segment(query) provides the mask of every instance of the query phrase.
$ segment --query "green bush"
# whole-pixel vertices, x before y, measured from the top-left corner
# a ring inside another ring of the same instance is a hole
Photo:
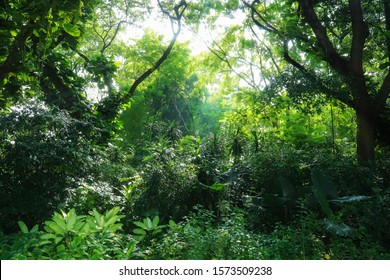
[[[196,206],[196,211],[190,214],[186,220],[177,224],[171,224],[169,229],[161,238],[153,242],[151,248],[151,258],[162,259],[263,259],[264,255],[260,250],[260,236],[246,229],[246,220],[242,211],[238,209],[235,209],[218,218],[211,211],[207,210],[200,206]]]
[[[2,237],[0,241],[0,258],[3,259],[127,259],[131,257],[136,241],[131,236],[118,233],[121,229],[122,225],[119,221],[124,216],[118,215],[120,209],[116,207],[103,214],[99,214],[96,210],[90,211],[89,215],[77,215],[74,209],[66,213],[62,211],[54,214],[51,220],[45,222],[45,226],[43,230],[39,231],[37,225],[29,231],[24,222],[19,222],[22,233]]]
[[[132,206],[133,217],[138,218],[149,216],[159,215],[164,220],[168,218],[179,219],[188,213],[200,197],[199,190],[195,188],[197,182],[196,175],[196,167],[193,162],[193,154],[178,149],[178,144],[172,144],[168,141],[162,139],[157,143],[153,144],[148,149],[148,155],[144,158],[141,173],[143,179],[139,181],[139,185],[132,187],[132,192],[134,195],[129,197],[128,203]]]
[[[120,177],[128,177],[131,171],[126,164],[126,155],[112,146],[102,147],[94,144],[94,134],[98,134],[90,124],[73,118],[66,111],[50,110],[44,106],[34,105],[15,108],[12,113],[0,113],[0,230],[11,232],[16,230],[14,220],[23,220],[29,225],[40,223],[50,217],[51,213],[61,207],[71,206],[82,210],[86,210],[83,204],[88,205],[88,209],[95,207],[101,210],[118,204],[117,198],[120,194],[114,190],[120,186]],[[86,185],[90,186],[94,193],[92,199],[91,190],[88,194],[89,198],[79,196],[81,192],[79,188]],[[111,197],[113,201],[108,201]]]

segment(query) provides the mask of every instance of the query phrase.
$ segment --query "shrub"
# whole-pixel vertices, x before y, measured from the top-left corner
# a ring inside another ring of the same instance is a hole
[[[190,214],[186,220],[177,224],[171,224],[170,230],[159,239],[154,241],[150,249],[152,253],[150,257],[160,259],[260,259],[265,258],[260,250],[260,236],[246,229],[246,220],[242,211],[238,209],[235,209],[218,218],[210,211],[200,206],[196,206],[196,211]]]
[[[51,220],[45,222],[44,230],[38,231],[38,225],[29,230],[23,221],[18,223],[23,233],[1,237],[0,245],[1,259],[128,259],[131,255],[136,242],[129,235],[119,234],[122,224],[118,221],[124,216],[118,215],[120,209],[116,207],[103,214],[99,214],[96,210],[90,211],[89,216],[77,215],[74,209],[66,213],[62,211],[54,214]]]
[[[54,210],[67,205],[66,204],[79,187],[89,185],[98,188],[104,186],[112,192],[119,184],[119,178],[123,176],[129,176],[130,171],[126,164],[126,157],[121,154],[118,149],[111,146],[103,147],[94,144],[90,124],[74,119],[66,111],[50,110],[42,106],[33,105],[29,106],[25,105],[9,113],[1,113],[0,119],[0,229],[7,232],[16,231],[14,220],[23,220],[29,225],[40,223],[49,217]],[[70,204],[78,208],[83,208],[80,202],[74,201]],[[96,204],[114,204],[95,200]],[[98,208],[102,205],[93,205]]]
[[[179,219],[189,212],[193,205],[196,204],[199,197],[199,190],[195,189],[196,183],[196,167],[193,162],[193,155],[180,150],[174,145],[163,139],[158,143],[152,144],[148,150],[149,154],[143,159],[142,172],[143,180],[141,180],[139,185],[133,188],[134,196],[129,198],[128,203],[133,205],[133,217],[137,218],[149,216],[159,215],[163,220],[167,218]]]

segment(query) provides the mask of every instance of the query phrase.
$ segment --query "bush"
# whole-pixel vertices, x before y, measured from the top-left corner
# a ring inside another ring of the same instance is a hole
[[[22,233],[2,237],[0,241],[0,258],[3,259],[107,259],[129,259],[136,242],[128,235],[117,233],[121,230],[122,224],[118,221],[124,216],[118,215],[119,208],[115,207],[104,214],[100,214],[95,210],[91,211],[87,216],[78,216],[73,208],[68,212],[54,213],[52,220],[46,221],[44,230],[40,231],[36,225],[29,231],[24,222],[19,222]]]
[[[196,177],[196,167],[193,162],[194,156],[189,152],[181,151],[178,147],[163,139],[161,139],[158,143],[152,144],[148,151],[148,155],[144,158],[142,167],[142,178],[136,186],[130,186],[134,195],[129,197],[128,203],[133,206],[133,218],[139,218],[149,216],[159,215],[163,220],[169,218],[180,219],[190,211],[192,207],[200,197],[200,190],[195,188],[197,182]]]
[[[200,206],[196,206],[196,212],[191,213],[185,221],[171,226],[170,230],[159,239],[154,241],[150,249],[151,253],[150,258],[161,259],[260,259],[265,257],[260,250],[260,236],[246,229],[246,220],[242,211],[237,208],[227,213],[218,219],[211,211],[207,210]]]
[[[29,225],[39,223],[48,218],[54,210],[65,205],[80,186],[89,185],[93,187],[107,185],[110,190],[119,185],[119,178],[126,175],[129,171],[125,164],[126,159],[114,147],[101,147],[94,144],[88,123],[82,122],[71,117],[67,112],[50,110],[42,106],[37,105],[25,106],[14,109],[12,113],[4,113],[0,115],[0,221],[0,229],[7,232],[16,231],[14,220],[23,220]],[[72,204],[79,204],[75,200]],[[123,164],[123,168],[118,163]]]

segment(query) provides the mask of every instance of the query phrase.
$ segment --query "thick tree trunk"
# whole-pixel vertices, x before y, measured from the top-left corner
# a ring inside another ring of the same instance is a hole
[[[357,154],[359,162],[367,162],[375,159],[376,132],[375,134],[376,128],[376,119],[372,111],[368,113],[366,111],[360,112],[362,111],[357,110],[356,115],[357,113]]]

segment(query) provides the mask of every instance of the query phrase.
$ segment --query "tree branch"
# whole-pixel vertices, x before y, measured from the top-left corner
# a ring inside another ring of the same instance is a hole
[[[341,57],[337,52],[330,40],[327,34],[326,29],[321,23],[314,9],[313,4],[311,0],[301,0],[299,1],[301,8],[302,14],[304,18],[308,23],[312,29],[318,41],[321,48],[325,54],[325,60],[340,74],[345,77],[350,77],[350,71],[349,62]]]
[[[187,4],[185,0],[181,0],[181,2],[174,7],[175,16],[171,16],[165,9],[164,10],[159,0],[160,9],[161,8],[164,14],[168,14],[172,24],[176,22],[177,26],[177,30],[173,30],[173,36],[168,46],[165,50],[162,55],[155,64],[155,65],[147,70],[140,76],[135,80],[130,89],[121,99],[122,104],[123,103],[134,95],[137,88],[143,81],[151,75],[154,71],[160,67],[163,62],[167,59],[181,31],[182,21],[181,23],[182,17],[184,12],[187,7]]]
[[[244,1],[241,1],[245,4],[244,5],[251,9],[251,17],[253,21],[257,26],[266,31],[279,34],[279,31],[262,16],[257,10],[255,6],[257,4],[259,4],[259,1],[255,0],[250,5],[248,2]],[[255,18],[255,14],[260,20],[264,23],[262,23]]]
[[[349,6],[352,23],[352,34],[351,57],[350,62],[354,80],[355,79],[361,80],[358,84],[365,87],[364,81],[363,60],[363,52],[365,41],[369,34],[368,25],[364,22],[363,17],[361,5],[361,0],[349,0]]]

